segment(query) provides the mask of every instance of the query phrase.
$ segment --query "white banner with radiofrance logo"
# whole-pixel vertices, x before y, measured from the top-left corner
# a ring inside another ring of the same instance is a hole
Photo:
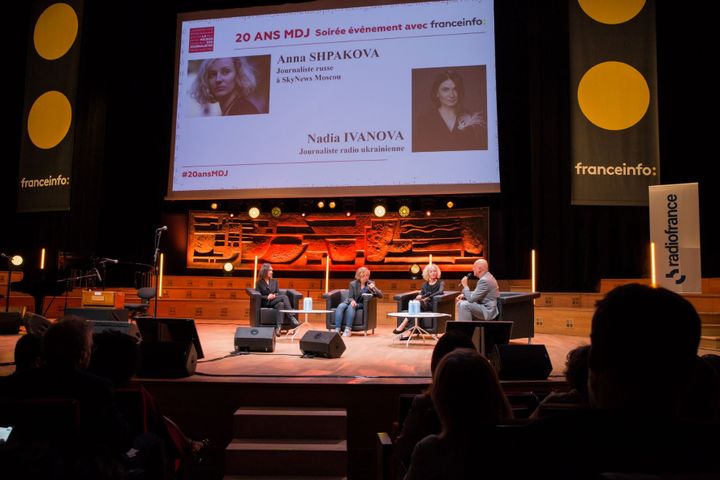
[[[698,188],[698,183],[649,186],[650,239],[655,245],[655,268],[657,285],[679,293],[701,293],[701,257]]]

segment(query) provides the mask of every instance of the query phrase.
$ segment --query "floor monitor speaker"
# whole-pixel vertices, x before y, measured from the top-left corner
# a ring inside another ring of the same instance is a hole
[[[139,376],[161,378],[180,378],[189,376],[195,373],[197,362],[197,353],[193,344],[191,341],[171,341],[149,342],[143,341],[140,343],[141,361]]]
[[[237,327],[235,334],[234,344],[236,351],[245,352],[273,352],[275,349],[275,327]]]
[[[310,330],[304,335],[300,341],[300,349],[304,355],[311,356],[318,356],[328,358],[339,358],[345,350],[346,347],[339,333],[326,331],[314,330]]]
[[[517,344],[509,344],[503,345],[499,344],[494,346],[490,359],[498,375],[501,380],[546,380],[552,370],[552,364],[547,350],[545,345]]]
[[[94,335],[108,331],[117,331],[134,337],[138,340],[140,340],[141,336],[138,328],[136,324],[128,322],[122,322],[102,320],[91,320]]]
[[[0,312],[0,335],[14,335],[19,333],[19,329],[21,324],[21,312]]]

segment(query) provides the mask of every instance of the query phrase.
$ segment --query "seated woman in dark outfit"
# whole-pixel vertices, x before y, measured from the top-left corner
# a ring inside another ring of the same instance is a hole
[[[269,307],[279,310],[293,309],[292,304],[287,296],[279,294],[278,281],[273,278],[273,267],[269,264],[265,263],[261,267],[255,289],[262,295],[262,307]],[[289,322],[296,328],[299,324],[298,320],[291,314],[286,314]],[[279,335],[282,324],[282,318],[280,315],[276,328],[276,335]]]
[[[432,311],[432,297],[444,294],[444,282],[440,280],[441,274],[440,268],[436,265],[431,263],[424,268],[422,276],[425,281],[422,286],[420,291],[414,300],[420,301],[421,311]],[[406,330],[410,325],[410,320],[406,316],[392,333],[399,334]]]

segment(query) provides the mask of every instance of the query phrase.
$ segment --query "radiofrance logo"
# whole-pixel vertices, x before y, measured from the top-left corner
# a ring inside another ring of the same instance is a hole
[[[678,198],[676,194],[670,194],[666,196],[667,204],[667,226],[664,231],[665,239],[664,248],[667,253],[667,264],[668,270],[665,275],[666,278],[673,279],[677,286],[685,282],[686,276],[680,272],[680,264],[681,260],[679,242]]]

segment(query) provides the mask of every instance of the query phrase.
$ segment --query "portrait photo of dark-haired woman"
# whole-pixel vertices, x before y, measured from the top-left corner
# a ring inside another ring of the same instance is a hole
[[[412,73],[413,117],[413,135],[412,140],[413,152],[484,150],[488,149],[487,118],[487,90],[485,66],[415,69]]]

